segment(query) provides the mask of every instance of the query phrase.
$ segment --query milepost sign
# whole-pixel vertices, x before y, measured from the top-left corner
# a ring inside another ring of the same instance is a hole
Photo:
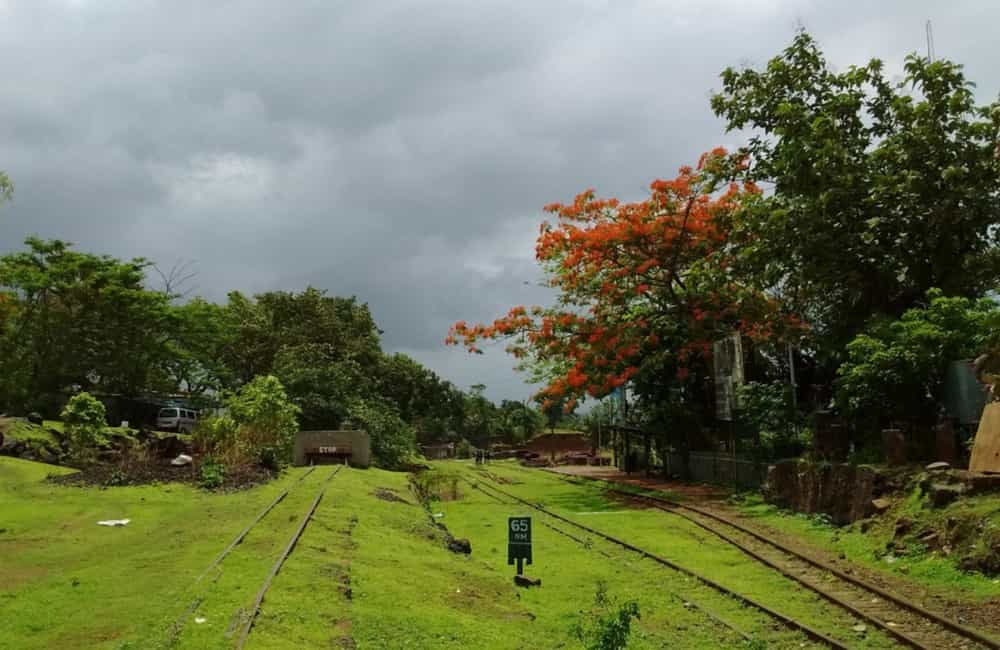
[[[513,565],[516,560],[518,576],[523,573],[523,563],[526,559],[528,565],[532,564],[532,533],[530,517],[508,517],[508,564]]]

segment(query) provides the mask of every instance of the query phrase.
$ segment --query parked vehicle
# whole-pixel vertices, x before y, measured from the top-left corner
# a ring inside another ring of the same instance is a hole
[[[158,430],[171,431],[176,431],[182,433],[191,433],[197,425],[199,412],[181,407],[167,407],[160,410],[156,421],[156,427]]]

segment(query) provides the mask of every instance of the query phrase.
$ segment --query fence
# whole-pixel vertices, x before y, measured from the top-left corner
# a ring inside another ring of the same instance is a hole
[[[667,472],[678,474],[692,481],[734,486],[745,489],[759,489],[766,479],[767,463],[737,458],[728,454],[707,452],[692,452],[689,456],[687,471],[685,471],[682,456],[678,454],[667,454]]]

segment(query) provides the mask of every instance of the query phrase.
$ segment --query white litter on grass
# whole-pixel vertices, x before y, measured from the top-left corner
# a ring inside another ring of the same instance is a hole
[[[440,518],[444,516],[444,514],[442,513],[434,513],[433,516],[435,518]]]
[[[196,624],[201,624],[205,623],[207,619],[204,617],[196,617],[194,620]]]
[[[97,521],[97,524],[103,526],[116,527],[125,526],[130,523],[131,519],[116,519],[112,520]]]
[[[191,464],[193,461],[192,457],[186,454],[179,454],[176,458],[171,461],[171,466],[183,466]]]

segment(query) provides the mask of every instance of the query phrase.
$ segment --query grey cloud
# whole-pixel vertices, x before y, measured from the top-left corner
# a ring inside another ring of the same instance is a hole
[[[153,0],[0,0],[0,51],[6,72],[0,104],[0,164],[17,184],[16,200],[0,212],[0,245],[11,250],[28,233],[73,240],[85,249],[162,261],[197,260],[199,292],[218,300],[230,289],[300,288],[307,282],[368,301],[384,330],[386,347],[407,351],[464,386],[481,379],[493,397],[523,398],[525,390],[500,351],[474,358],[440,345],[451,321],[491,319],[513,304],[545,301],[531,247],[543,206],[594,185],[602,193],[637,199],[656,176],[669,176],[705,149],[735,141],[708,109],[708,97],[726,65],[760,64],[786,45],[800,23],[814,32],[838,67],[879,55],[895,70],[907,52],[924,48],[924,20],[933,19],[938,54],[964,62],[984,102],[996,97],[1000,75],[992,64],[1000,7],[977,1],[850,3],[786,0],[506,2],[162,2]]]

